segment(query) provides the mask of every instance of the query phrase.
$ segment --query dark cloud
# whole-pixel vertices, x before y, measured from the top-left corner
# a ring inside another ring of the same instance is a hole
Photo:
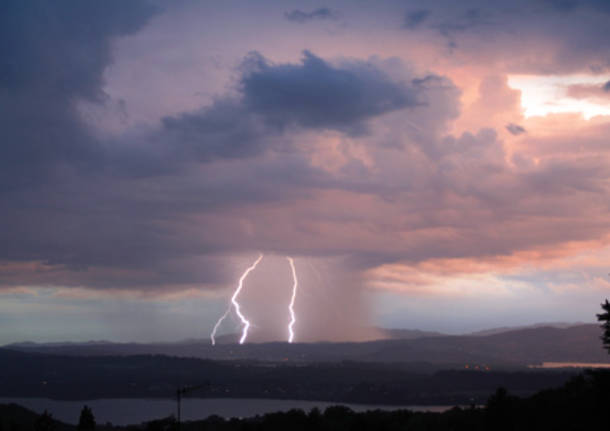
[[[174,117],[167,117],[163,119],[163,131],[159,138],[173,146],[174,157],[179,157],[181,161],[188,159],[193,159],[204,162],[219,158],[238,158],[249,157],[262,153],[270,143],[268,139],[271,132],[261,120],[247,110],[241,101],[226,99],[220,99],[211,106],[203,109],[198,112],[182,114]]]
[[[97,101],[103,98],[102,86],[104,69],[111,62],[110,51],[111,37],[130,34],[140,29],[154,11],[146,2],[136,1],[126,5],[122,2],[113,0],[100,4],[94,1],[73,2],[60,0],[50,5],[46,2],[36,0],[26,3],[9,0],[3,2],[1,19],[2,45],[2,72],[0,76],[2,87],[9,88],[14,91],[37,90],[59,97],[79,97]]]
[[[570,12],[574,10],[578,5],[579,2],[576,0],[546,0],[546,2],[554,7],[559,10],[564,11]]]
[[[305,23],[314,20],[335,20],[339,19],[339,14],[335,11],[325,7],[316,9],[310,12],[305,12],[298,9],[293,10],[289,12],[285,12],[284,15],[287,20],[293,21],[299,23]]]
[[[526,133],[526,129],[518,124],[510,123],[505,126],[508,131],[513,135],[517,136]]]
[[[101,104],[105,97],[102,87],[104,70],[111,62],[111,42],[113,37],[130,34],[142,27],[155,11],[144,1],[135,1],[128,4],[115,0],[102,3],[91,1],[74,2],[62,1],[50,3],[43,1],[24,2],[7,0],[0,7],[0,153],[0,191],[34,184],[53,174],[63,164],[86,170],[94,168],[102,158],[102,150],[83,123],[76,109],[76,103],[82,99]]]
[[[408,85],[393,81],[373,63],[362,61],[343,61],[335,66],[307,51],[300,64],[274,64],[254,52],[242,64],[236,94],[217,98],[212,104],[195,111],[164,118],[159,128],[103,142],[93,138],[88,127],[82,122],[74,105],[79,99],[104,100],[101,72],[111,60],[107,43],[102,34],[96,40],[100,46],[98,66],[78,72],[84,75],[94,74],[98,78],[84,77],[78,88],[65,93],[59,88],[46,90],[60,94],[35,110],[36,128],[24,131],[20,143],[31,151],[23,151],[21,168],[33,170],[32,159],[40,160],[40,166],[55,166],[52,181],[48,177],[26,189],[13,187],[5,190],[0,221],[13,227],[0,233],[0,260],[13,269],[0,275],[3,285],[23,283],[101,287],[126,287],[159,286],[218,282],[220,275],[208,254],[279,247],[243,237],[243,231],[218,227],[215,212],[239,211],[246,207],[306,198],[314,189],[361,188],[357,181],[340,179],[312,166],[308,158],[290,148],[293,140],[286,132],[337,130],[355,135],[365,132],[368,122],[387,113],[418,105],[417,98],[428,90],[416,82]],[[39,84],[11,85],[16,97],[29,97],[30,86],[43,88],[44,80]],[[342,170],[344,177],[363,172],[363,164],[353,161],[359,169]],[[191,216],[212,218],[194,230]],[[27,262],[39,269],[28,275],[17,269]],[[60,149],[64,143],[78,149],[72,158]],[[276,150],[282,157],[268,161],[260,156]],[[87,45],[86,39],[76,43],[76,51]],[[81,163],[91,164],[88,169],[73,169]],[[203,170],[197,166],[205,161]]]
[[[242,64],[242,75],[239,81],[239,96],[219,98],[210,106],[197,111],[163,119],[163,129],[155,139],[171,144],[170,155],[165,157],[166,162],[172,158],[182,160],[194,159],[205,162],[220,158],[239,158],[256,156],[269,149],[287,146],[287,139],[277,139],[283,132],[291,127],[322,130],[326,129],[340,131],[355,135],[365,133],[368,120],[386,113],[418,105],[418,97],[425,92],[421,84],[415,81],[410,86],[392,81],[385,73],[371,63],[360,61],[351,61],[335,66],[305,50],[301,64],[272,64],[258,53],[250,53]]]
[[[321,129],[335,129],[357,134],[365,131],[365,120],[389,112],[418,105],[417,91],[403,84],[394,82],[382,71],[370,63],[357,61],[347,62],[336,67],[305,50],[301,64],[271,64],[258,54],[253,54],[249,62],[250,69],[241,80],[245,107],[250,111],[263,117],[267,123],[283,128],[292,125]]]
[[[417,10],[406,12],[404,25],[406,28],[413,29],[418,27],[426,20],[427,20],[431,13],[430,10],[424,9],[419,9]]]
[[[436,29],[444,36],[452,36],[455,34],[470,31],[481,31],[481,27],[486,28],[494,27],[494,20],[491,18],[492,14],[484,9],[480,8],[471,8],[460,12],[450,19],[443,20],[435,25]]]
[[[603,89],[606,92],[610,92],[610,81],[609,81],[604,84]]]
[[[429,12],[422,23],[417,24],[417,31],[430,31],[439,34],[452,54],[458,53],[469,55],[474,60],[482,57],[489,61],[497,60],[506,63],[509,73],[542,73],[546,74],[571,73],[578,71],[589,71],[604,72],[610,68],[610,45],[606,44],[607,15],[610,11],[610,2],[594,0],[570,1],[557,0],[535,1],[518,0],[505,7],[498,2],[471,0],[457,3],[444,0],[432,3],[421,0],[410,4],[412,10],[425,10]],[[402,27],[409,28],[406,22]]]
[[[606,0],[545,0],[546,3],[549,4],[558,10],[565,12],[572,12],[578,9],[592,9],[599,12],[610,12],[610,6]]]

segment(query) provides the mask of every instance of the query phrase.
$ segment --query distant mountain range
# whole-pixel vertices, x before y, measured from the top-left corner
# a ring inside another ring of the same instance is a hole
[[[384,336],[385,339],[414,339],[426,337],[446,336],[446,334],[440,332],[406,329],[398,329],[376,328],[377,331]]]
[[[481,336],[498,334],[517,330],[526,329],[540,328],[545,327],[558,328],[563,329],[578,326],[587,325],[587,323],[581,322],[546,322],[544,323],[539,323],[530,325],[526,325],[510,327],[501,327],[478,331],[473,332],[467,335]]]
[[[83,343],[53,343],[49,344],[19,343],[3,346],[8,349],[29,352],[82,356],[154,354],[222,360],[251,359],[262,361],[321,362],[352,361],[398,363],[425,363],[440,367],[463,367],[477,364],[486,366],[503,367],[523,366],[545,362],[609,362],[610,356],[603,348],[600,338],[602,329],[596,324],[580,324],[554,323],[517,329],[511,328],[501,328],[460,336],[413,330],[385,330],[389,339],[357,343],[298,343],[290,344],[283,342],[235,344],[233,336],[224,336],[216,346],[211,346],[208,340],[190,340],[172,343],[114,343],[102,341]]]
[[[397,339],[414,339],[427,337],[448,336],[452,335],[443,332],[414,329],[392,328],[385,328],[377,327],[373,329],[382,336],[378,340]],[[135,344],[133,343],[119,343],[106,340],[91,340],[83,342],[66,341],[54,342],[39,342],[27,341],[12,343],[0,347],[11,348],[30,348],[35,349],[47,347],[85,346],[98,345],[121,344]],[[467,335],[481,336],[497,334],[516,330],[542,327],[567,328],[575,326],[586,325],[586,323],[580,322],[547,322],[538,324],[507,327],[500,327],[477,331],[460,335]],[[237,344],[240,336],[238,333],[220,335],[216,337],[216,344]],[[149,344],[190,344],[209,343],[209,339],[193,338],[170,342],[158,342]]]
[[[529,325],[524,325],[508,327],[500,327],[482,330],[460,335],[467,335],[482,336],[498,334],[518,330],[546,327],[557,328],[568,328],[587,324],[583,322],[545,322]],[[398,329],[376,328],[378,332],[384,335],[386,339],[413,339],[426,337],[449,336],[449,334],[433,331],[429,331],[405,329]]]

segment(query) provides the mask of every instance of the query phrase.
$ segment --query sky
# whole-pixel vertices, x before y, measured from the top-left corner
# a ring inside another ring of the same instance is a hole
[[[287,256],[294,258],[299,284],[295,303],[295,341],[374,339],[375,327],[412,328],[461,333],[487,328],[547,322],[592,322],[610,291],[610,46],[610,4],[604,0],[428,1],[235,1],[219,2],[134,0],[80,1],[6,0],[0,10],[0,342],[69,340],[162,341],[205,339],[228,306],[242,272],[264,253],[260,266],[247,277],[238,300],[252,325],[250,341],[286,340],[293,279]],[[240,320],[233,309],[218,333],[240,332]]]

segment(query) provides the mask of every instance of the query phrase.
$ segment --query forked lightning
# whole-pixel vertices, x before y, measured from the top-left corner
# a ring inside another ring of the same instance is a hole
[[[260,254],[257,260],[249,267],[245,271],[240,278],[238,285],[232,296],[229,304],[224,314],[219,318],[214,327],[210,336],[212,345],[216,344],[215,338],[217,331],[221,324],[228,315],[234,309],[242,324],[242,333],[238,344],[243,344],[246,340],[248,333],[250,323],[241,312],[240,305],[237,299],[243,287],[244,282],[249,273],[255,269],[264,256]],[[298,280],[294,261],[292,257],[286,257],[290,265],[293,281],[291,298],[288,307],[290,315],[290,321],[288,325],[288,342],[292,343],[295,335],[293,329],[297,319],[294,309],[298,286]]]
[[[263,254],[260,254],[257,260],[249,267],[246,270],[242,275],[239,280],[238,286],[232,295],[230,303],[227,309],[214,326],[211,336],[212,345],[215,345],[215,336],[218,329],[223,320],[227,317],[233,307],[243,326],[242,330],[242,334],[239,341],[239,344],[243,344],[247,337],[250,323],[241,312],[239,302],[238,304],[237,298],[243,287],[243,283],[250,272],[254,270],[259,263],[263,259]]]

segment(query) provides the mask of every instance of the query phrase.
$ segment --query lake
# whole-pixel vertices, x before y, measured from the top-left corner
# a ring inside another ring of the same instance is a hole
[[[138,424],[142,422],[165,417],[176,413],[176,400],[162,399],[105,399],[81,401],[66,401],[37,398],[0,398],[0,404],[15,403],[37,412],[43,412],[46,408],[55,418],[64,422],[73,424],[77,423],[82,408],[85,404],[91,407],[97,423],[102,424],[110,422],[116,425]],[[249,417],[277,411],[287,411],[291,409],[301,409],[307,412],[316,407],[322,410],[330,406],[340,404],[348,407],[355,411],[363,411],[379,409],[388,410],[409,409],[415,411],[427,411],[440,412],[450,409],[452,406],[387,406],[352,404],[311,401],[293,400],[258,399],[207,399],[187,398],[182,401],[182,420],[189,420],[204,419],[213,414],[227,418],[236,417]]]
[[[592,363],[570,362],[543,362],[542,364],[530,365],[527,367],[532,368],[554,369],[561,368],[590,368],[594,369],[599,368],[610,368],[610,363]]]

